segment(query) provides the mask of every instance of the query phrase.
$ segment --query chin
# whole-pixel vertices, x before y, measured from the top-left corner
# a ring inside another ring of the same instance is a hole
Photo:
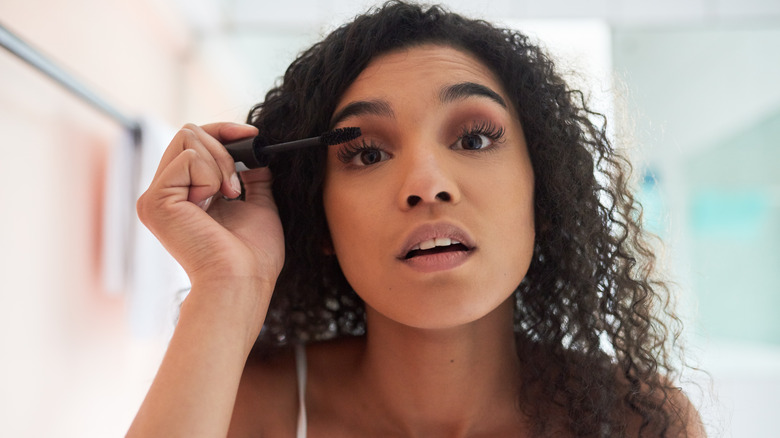
[[[491,316],[506,318],[511,322],[514,305],[513,294],[515,287],[510,292],[487,299],[483,296],[481,300],[475,300],[482,294],[472,291],[457,293],[448,293],[444,296],[432,294],[401,297],[395,295],[391,302],[371,303],[371,299],[366,301],[367,314],[370,326],[371,315],[376,313],[379,318],[392,321],[403,326],[423,330],[447,330],[470,325],[484,320]]]

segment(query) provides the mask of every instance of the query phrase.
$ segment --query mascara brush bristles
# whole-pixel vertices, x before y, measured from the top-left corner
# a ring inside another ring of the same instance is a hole
[[[331,146],[348,142],[361,136],[362,135],[360,127],[346,127],[344,128],[335,129],[322,134],[320,137],[321,142],[325,145]]]

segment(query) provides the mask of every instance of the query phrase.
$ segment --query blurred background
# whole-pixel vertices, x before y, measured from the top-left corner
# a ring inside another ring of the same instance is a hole
[[[368,8],[373,2],[338,0],[296,0],[285,2],[250,0],[0,0],[0,24],[112,108],[99,110],[6,50],[0,50],[0,343],[0,437],[102,437],[123,435],[151,382],[172,329],[177,298],[187,281],[135,219],[134,203],[174,130],[186,122],[241,121],[298,53],[334,27]],[[502,0],[474,2],[444,1],[452,9],[524,30],[550,49],[570,79],[587,90],[595,107],[610,116],[610,128],[619,145],[632,156],[648,228],[664,239],[663,260],[687,324],[685,336],[690,361],[710,374],[692,373],[686,384],[713,437],[780,437],[774,418],[780,399],[780,4],[775,0],[545,0]]]

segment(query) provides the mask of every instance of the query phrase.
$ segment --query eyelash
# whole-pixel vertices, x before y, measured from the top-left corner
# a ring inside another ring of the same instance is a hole
[[[476,121],[472,125],[463,127],[460,135],[454,144],[456,144],[465,137],[471,135],[482,135],[497,143],[502,142],[505,134],[505,129],[489,121]],[[343,164],[349,164],[356,157],[362,153],[368,151],[377,151],[385,154],[387,153],[372,140],[370,142],[362,138],[357,142],[352,142],[344,144],[337,152],[337,157]],[[491,146],[485,149],[491,149]],[[475,151],[483,150],[482,148]]]
[[[366,151],[381,151],[381,148],[372,141],[368,142],[362,138],[357,142],[352,142],[344,144],[337,152],[337,157],[342,163],[347,164],[360,154]]]
[[[483,135],[496,143],[500,143],[504,140],[505,131],[504,127],[497,125],[490,121],[477,121],[468,127],[464,127],[461,132],[461,134],[457,140],[456,143],[460,141],[465,137],[471,135]]]

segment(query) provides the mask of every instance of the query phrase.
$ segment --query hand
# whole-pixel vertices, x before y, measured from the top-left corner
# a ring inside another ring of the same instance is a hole
[[[234,198],[240,195],[240,188],[234,162],[221,143],[257,135],[257,129],[251,126],[228,123],[217,123],[202,126],[185,125],[176,135],[165,152],[150,187],[138,200],[137,209],[139,217],[188,273],[194,289],[201,284],[220,285],[223,290],[236,283],[262,285],[267,292],[266,304],[284,261],[284,248],[282,228],[271,192],[271,175],[267,167],[241,173],[245,191],[245,201],[225,201],[222,197]]]

